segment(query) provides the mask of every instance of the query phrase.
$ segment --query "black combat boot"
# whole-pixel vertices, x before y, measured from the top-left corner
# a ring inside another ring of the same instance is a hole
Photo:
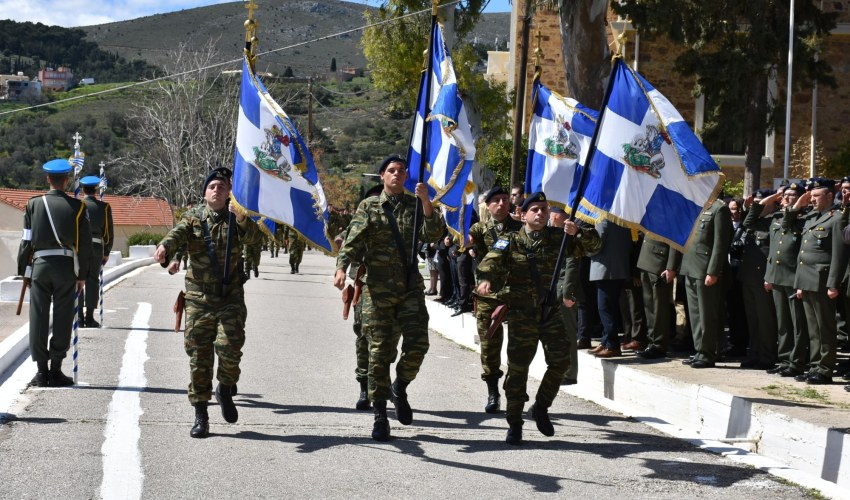
[[[193,438],[206,438],[209,434],[209,429],[208,402],[198,402],[193,405],[195,409],[195,421],[193,427],[191,428],[190,435]]]
[[[253,270],[254,276],[254,277],[258,277],[258,268],[256,267],[255,266]]]
[[[85,327],[88,328],[100,328],[101,326],[94,318],[94,311],[91,311],[93,312],[87,314],[85,320]]]
[[[360,388],[359,398],[357,401],[355,406],[357,410],[366,410],[370,409],[370,402],[368,398],[368,380],[359,380]]]
[[[49,387],[48,363],[46,361],[42,361],[37,363],[37,372],[33,379],[31,380],[30,385],[36,387]]]
[[[489,414],[497,414],[500,410],[500,395],[498,385],[498,379],[490,379],[486,381],[488,388],[488,400],[484,411]]]
[[[372,438],[377,441],[389,441],[390,437],[390,428],[387,415],[387,404],[386,400],[378,400],[373,403],[374,411],[374,423],[372,433]]]
[[[52,360],[51,363],[50,370],[48,373],[48,381],[50,387],[64,387],[73,385],[74,383],[73,379],[65,375],[61,371],[62,360]]]
[[[218,384],[215,390],[215,398],[221,409],[222,415],[225,421],[229,423],[236,423],[238,420],[238,412],[232,398],[233,390],[231,386],[222,384]]]
[[[300,263],[296,263],[295,266],[295,273],[300,273],[299,267],[300,265]]]
[[[391,384],[391,398],[394,405],[397,419],[402,425],[409,425],[412,423],[413,415],[412,410],[408,402],[406,390],[409,383],[398,378]]]
[[[529,408],[529,413],[532,419],[535,420],[538,430],[545,436],[550,437],[554,435],[554,427],[550,420],[548,413],[548,408],[541,405],[539,401],[537,401]]]
[[[522,444],[522,431],[523,423],[521,420],[520,422],[509,424],[509,428],[507,432],[505,440],[507,444],[516,446]]]
[[[294,264],[291,264],[291,274],[295,274],[296,273],[296,269]]]

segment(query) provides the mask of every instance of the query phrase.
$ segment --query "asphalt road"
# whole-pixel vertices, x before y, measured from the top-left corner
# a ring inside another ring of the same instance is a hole
[[[562,497],[595,498],[802,498],[808,493],[767,474],[695,448],[593,404],[561,393],[551,409],[557,434],[549,439],[538,433],[533,422],[525,422],[526,445],[512,448],[503,443],[507,426],[502,416],[482,413],[486,397],[477,354],[432,333],[430,350],[418,378],[408,388],[414,415],[413,426],[401,426],[390,409],[393,439],[386,444],[370,440],[372,414],[353,409],[359,388],[354,378],[354,338],[350,322],[342,321],[340,295],[332,286],[333,259],[308,251],[298,276],[290,274],[286,256],[273,260],[264,252],[260,276],[247,282],[248,330],[238,394],[239,423],[226,425],[216,405],[210,407],[212,436],[202,441],[188,437],[194,414],[187,400],[188,362],[170,309],[183,281],[154,265],[133,273],[106,294],[105,329],[81,331],[80,386],[68,389],[27,389],[0,421],[0,498],[353,498],[357,497],[444,498],[520,498],[542,493]],[[5,384],[31,376],[35,365],[28,361]]]

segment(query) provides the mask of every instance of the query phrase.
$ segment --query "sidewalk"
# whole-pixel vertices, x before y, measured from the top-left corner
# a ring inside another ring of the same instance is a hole
[[[578,385],[562,386],[564,392],[596,403],[653,426],[666,433],[689,441],[703,448],[723,454],[799,484],[820,490],[824,495],[834,498],[850,498],[850,395],[839,377],[830,386],[811,386],[757,370],[737,369],[739,363],[718,363],[717,368],[697,370],[681,364],[681,359],[643,360],[628,352],[621,358],[601,360],[583,351],[579,351]],[[431,300],[427,300],[431,329],[473,350],[479,351],[475,320],[471,313],[451,318],[451,309]],[[540,348],[530,369],[530,376],[540,379],[545,371],[543,352]],[[482,407],[487,391],[482,382]],[[502,362],[506,362],[505,345]]]

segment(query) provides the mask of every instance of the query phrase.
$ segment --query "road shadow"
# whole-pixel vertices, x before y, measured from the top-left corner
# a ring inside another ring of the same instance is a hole
[[[0,413],[0,425],[12,422],[16,422],[38,424],[56,424],[65,423],[68,421],[63,418],[35,417],[18,417],[17,415],[8,413]]]

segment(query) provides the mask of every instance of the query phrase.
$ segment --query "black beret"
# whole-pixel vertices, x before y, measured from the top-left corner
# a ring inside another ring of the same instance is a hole
[[[203,187],[203,192],[205,192],[209,184],[214,180],[224,180],[229,185],[231,182],[232,175],[232,171],[228,168],[224,167],[220,167],[211,171],[206,178]]]
[[[768,197],[774,194],[774,191],[770,189],[760,189],[753,192],[753,197],[756,199],[763,199]]]
[[[545,194],[539,191],[534,193],[533,193],[526,198],[521,206],[521,211],[525,212],[532,203],[543,202],[547,201]]]
[[[396,162],[403,164],[407,169],[407,160],[399,155],[393,154],[384,159],[379,168],[377,174],[381,175],[390,164]]]
[[[492,188],[485,194],[484,199],[485,203],[489,203],[491,198],[497,195],[510,195],[502,186],[497,185]]]
[[[379,184],[377,184],[366,191],[364,195],[364,199],[374,196],[379,196],[381,192],[383,189],[383,185]]]
[[[800,192],[804,190],[804,186],[799,182],[793,182],[785,186],[785,191],[793,191],[799,194]]]
[[[826,188],[831,191],[834,190],[835,185],[835,181],[831,179],[823,178],[814,178],[809,180],[807,187],[810,191],[811,190],[822,188]]]
[[[845,176],[840,179],[840,183],[842,184],[846,183],[850,183],[850,176]]]

